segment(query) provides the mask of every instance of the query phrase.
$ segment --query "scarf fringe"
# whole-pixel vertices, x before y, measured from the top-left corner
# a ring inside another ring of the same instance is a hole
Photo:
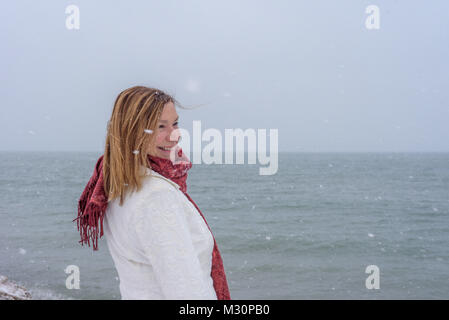
[[[93,245],[93,250],[98,250],[98,236],[102,237],[104,233],[103,228],[103,218],[108,204],[103,202],[98,203],[91,199],[95,189],[99,174],[98,164],[100,163],[100,159],[96,166],[96,171],[89,181],[78,202],[78,216],[71,222],[77,221],[77,228],[80,233],[81,239],[79,242],[82,246],[86,244],[90,247],[91,240]],[[98,227],[100,223],[100,236],[99,233]]]
[[[98,250],[98,238],[103,236],[104,232],[103,225],[104,213],[106,209],[106,206],[101,206],[95,203],[90,202],[84,212],[79,207],[78,212],[78,217],[72,221],[77,221],[77,228],[81,236],[81,240],[78,242],[82,245],[87,244],[90,248],[90,242],[92,242],[93,250]]]

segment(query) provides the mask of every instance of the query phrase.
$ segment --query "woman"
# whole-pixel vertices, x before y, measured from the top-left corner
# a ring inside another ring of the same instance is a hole
[[[116,99],[107,132],[105,152],[98,160],[93,173],[79,201],[77,222],[81,237],[81,244],[93,242],[93,249],[97,251],[99,231],[103,236],[103,218],[107,244],[119,276],[122,299],[210,299],[229,300],[230,296],[221,256],[212,233],[200,210],[186,192],[187,171],[193,166],[177,144],[179,140],[178,117],[175,107],[175,99],[160,90],[139,86],[122,91]]]

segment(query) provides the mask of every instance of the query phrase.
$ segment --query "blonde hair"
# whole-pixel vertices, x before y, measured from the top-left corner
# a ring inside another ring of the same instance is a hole
[[[123,204],[125,196],[128,191],[140,191],[145,174],[140,167],[143,166],[150,167],[147,158],[147,151],[149,147],[153,145],[156,127],[163,109],[166,103],[171,102],[182,107],[173,97],[158,89],[141,86],[134,86],[121,92],[116,99],[110,120],[108,122],[103,163],[104,188],[109,201],[110,201],[120,196],[120,206]]]

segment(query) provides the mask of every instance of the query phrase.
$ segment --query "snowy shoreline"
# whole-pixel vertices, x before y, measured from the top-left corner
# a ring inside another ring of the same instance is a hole
[[[0,300],[30,300],[32,299],[31,295],[26,288],[23,287],[15,283],[7,278],[6,276],[0,275]]]

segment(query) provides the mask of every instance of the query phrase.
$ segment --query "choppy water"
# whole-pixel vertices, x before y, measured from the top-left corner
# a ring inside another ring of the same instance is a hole
[[[188,192],[201,209],[213,231],[222,254],[233,299],[449,299],[449,153],[436,153],[280,153],[277,175],[259,176],[259,165],[196,165],[189,171]],[[78,245],[79,235],[72,220],[76,217],[78,200],[100,153],[77,153],[1,152],[0,161],[0,272],[30,289],[36,299],[120,299],[118,278],[104,238],[100,240],[100,251]],[[81,281],[79,290],[65,288],[67,275],[64,271],[68,265],[79,265]],[[369,264],[380,268],[380,289],[367,289],[364,282],[368,276],[365,270]]]

